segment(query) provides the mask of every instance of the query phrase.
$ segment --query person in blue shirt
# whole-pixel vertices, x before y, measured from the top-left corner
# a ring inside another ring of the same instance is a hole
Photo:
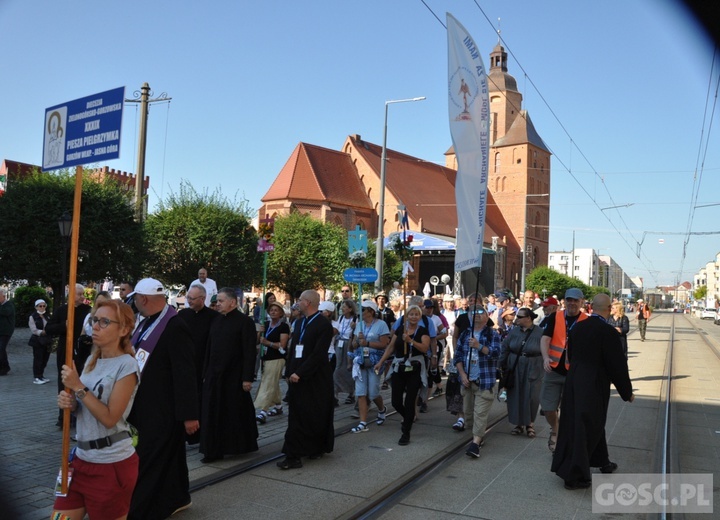
[[[486,310],[481,307],[475,307],[472,311],[472,326],[461,333],[455,351],[454,363],[458,371],[464,401],[469,400],[466,404],[465,410],[473,409],[473,439],[466,452],[468,456],[479,458],[480,448],[483,444],[488,415],[494,400],[494,389],[496,382],[496,373],[501,350],[500,336],[497,331],[493,329]]]

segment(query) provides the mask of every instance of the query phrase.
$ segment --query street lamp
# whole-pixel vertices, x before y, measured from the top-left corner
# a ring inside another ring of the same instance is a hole
[[[61,277],[60,300],[61,305],[65,300],[65,294],[67,259],[68,247],[72,231],[72,218],[66,210],[58,220],[59,229],[62,240],[63,256],[61,264],[62,272]]]
[[[375,283],[375,293],[382,291],[383,270],[384,228],[384,213],[385,191],[386,177],[387,131],[388,109],[389,104],[420,101],[426,99],[425,96],[398,100],[390,100],[385,102],[385,112],[383,142],[381,158],[380,188],[379,209],[378,239],[376,250],[376,261],[375,268],[378,274],[378,278]]]
[[[522,262],[521,279],[521,293],[525,293],[525,287],[527,252],[527,241],[528,219],[528,210],[527,197],[545,197],[549,196],[549,193],[545,193],[543,194],[526,194],[525,216],[525,220],[523,242]]]

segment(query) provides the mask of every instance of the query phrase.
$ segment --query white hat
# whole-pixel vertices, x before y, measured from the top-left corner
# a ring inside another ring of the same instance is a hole
[[[128,296],[132,296],[136,294],[145,295],[164,295],[165,289],[162,283],[155,279],[151,278],[147,278],[140,280],[135,286],[135,290]]]
[[[333,312],[335,311],[335,307],[333,303],[329,301],[322,301],[319,305],[318,309],[322,312],[325,311]]]
[[[638,298],[637,303],[643,303],[644,301],[643,299],[639,299]]]
[[[43,299],[37,299],[34,304],[34,307],[36,307],[41,304],[46,304],[45,300]]]
[[[378,307],[376,303],[371,300],[366,300],[362,301],[361,306],[363,308],[371,308],[376,314],[378,311]]]

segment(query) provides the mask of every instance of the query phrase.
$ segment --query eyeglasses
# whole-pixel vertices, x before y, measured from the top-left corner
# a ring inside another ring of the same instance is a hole
[[[350,292],[350,289],[342,289],[342,291],[340,292],[347,293],[345,292]]]
[[[189,301],[194,301],[202,298],[201,296],[195,297],[186,296],[186,300]]]
[[[482,309],[478,309],[474,311],[471,311],[472,314],[480,315],[485,313],[486,312]]]
[[[121,323],[119,321],[111,320],[107,318],[102,318],[92,317],[91,321],[92,321],[93,326],[98,323],[99,327],[99,328],[104,329],[108,327],[111,323],[115,323],[117,324]]]

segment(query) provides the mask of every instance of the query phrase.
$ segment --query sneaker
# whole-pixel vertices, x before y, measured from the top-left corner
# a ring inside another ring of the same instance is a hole
[[[457,420],[457,422],[451,427],[456,431],[461,432],[465,430],[465,423],[464,419],[461,418]]]
[[[354,427],[349,431],[352,433],[359,433],[368,432],[369,430],[366,423],[365,422],[361,422],[357,425],[359,426]]]
[[[437,397],[442,395],[443,393],[443,392],[442,388],[438,387],[437,387],[433,394],[433,397]]]
[[[354,404],[355,402],[355,397],[353,396],[349,396],[345,399],[344,403],[347,404]]]
[[[381,425],[385,422],[386,418],[387,408],[385,407],[383,411],[378,411],[377,415],[377,419],[376,421],[377,425]]]
[[[43,383],[43,384],[51,382],[50,381],[50,379],[43,377],[39,379],[42,379]]]
[[[469,457],[479,458],[480,456],[480,445],[474,442],[471,442],[466,451],[466,455],[471,456]]]
[[[419,412],[422,413],[427,413],[428,410],[427,403],[423,401],[420,405],[419,408]]]
[[[41,379],[43,378],[34,378],[33,383],[34,384],[38,385],[42,385],[46,383]]]
[[[401,437],[398,442],[399,445],[404,446],[408,445],[410,441],[410,437],[408,433],[403,433],[401,436]]]
[[[498,396],[498,400],[501,402],[506,402],[507,400],[507,394],[506,390],[503,389]]]

